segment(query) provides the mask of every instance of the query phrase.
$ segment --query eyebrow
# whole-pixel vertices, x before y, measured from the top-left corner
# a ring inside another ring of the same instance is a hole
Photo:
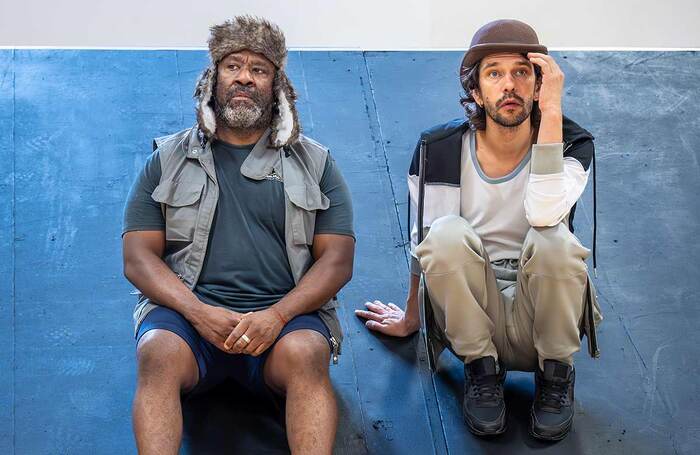
[[[251,58],[251,62],[253,65],[260,66],[267,66],[269,65],[274,66],[264,60],[260,58],[254,57]],[[225,60],[227,63],[232,61],[238,63],[242,62],[243,58],[237,55],[229,55]]]
[[[523,59],[516,62],[516,65],[525,66],[529,68],[531,67],[531,66],[530,62]],[[486,64],[482,69],[481,67],[481,71],[485,70],[491,67],[499,66],[499,62],[493,62]]]

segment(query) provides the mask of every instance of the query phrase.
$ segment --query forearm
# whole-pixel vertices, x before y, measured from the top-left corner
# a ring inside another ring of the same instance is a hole
[[[545,226],[559,222],[564,215],[566,198],[563,171],[563,151],[562,116],[560,110],[555,112],[549,111],[542,113],[537,142],[532,148],[531,168],[525,200],[525,208],[527,219],[532,226]]]
[[[551,110],[541,112],[541,115],[539,129],[537,140],[537,144],[555,144],[563,142],[563,132],[562,128],[563,122],[563,117],[560,109],[549,109]]]
[[[321,256],[311,267],[294,288],[273,307],[287,321],[298,315],[316,311],[337,294],[350,279],[352,275],[352,259],[348,260],[343,257],[325,257]]]
[[[412,273],[409,276],[409,289],[406,301],[405,314],[406,323],[412,328],[416,330],[419,328],[420,324],[418,293],[419,288],[420,276]]]
[[[529,177],[525,200],[525,210],[528,221],[532,226],[539,227],[555,225],[563,220],[584,191],[588,177],[588,173],[579,161],[574,158],[563,158],[562,144],[533,145],[533,151],[531,173]]]
[[[163,261],[160,257],[151,253],[144,253],[138,257],[125,261],[124,274],[129,281],[147,297],[151,300],[176,311],[184,316],[187,320],[191,321],[196,317],[197,311],[202,304],[193,293]]]

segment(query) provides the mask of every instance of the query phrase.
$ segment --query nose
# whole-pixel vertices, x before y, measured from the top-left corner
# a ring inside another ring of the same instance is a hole
[[[254,82],[252,75],[246,64],[236,73],[234,81],[239,84],[245,86],[252,85]]]
[[[506,74],[504,78],[503,79],[503,88],[504,92],[512,91],[515,87],[515,83],[514,79],[511,74]]]

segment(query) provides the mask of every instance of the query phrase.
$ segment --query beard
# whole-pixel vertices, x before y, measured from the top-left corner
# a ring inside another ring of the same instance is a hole
[[[508,128],[515,128],[522,124],[526,119],[530,117],[533,107],[533,98],[524,99],[516,94],[511,94],[505,96],[494,104],[486,102],[484,104],[487,115],[498,125]],[[499,109],[503,104],[513,100],[517,101],[521,107],[521,111],[514,116],[508,116],[501,113]]]
[[[217,118],[224,122],[228,127],[234,130],[244,130],[244,131],[265,129],[271,125],[273,105],[272,98],[272,91],[265,93],[257,89],[243,86],[234,86],[225,93],[221,94],[217,93],[216,100],[216,112]],[[237,96],[248,96],[247,100],[233,99]]]

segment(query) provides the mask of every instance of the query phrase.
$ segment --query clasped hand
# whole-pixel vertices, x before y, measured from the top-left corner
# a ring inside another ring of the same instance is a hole
[[[219,349],[230,354],[246,354],[257,356],[266,351],[275,341],[284,326],[282,321],[273,310],[269,309],[244,314],[223,308],[203,304],[191,322],[200,335]]]

